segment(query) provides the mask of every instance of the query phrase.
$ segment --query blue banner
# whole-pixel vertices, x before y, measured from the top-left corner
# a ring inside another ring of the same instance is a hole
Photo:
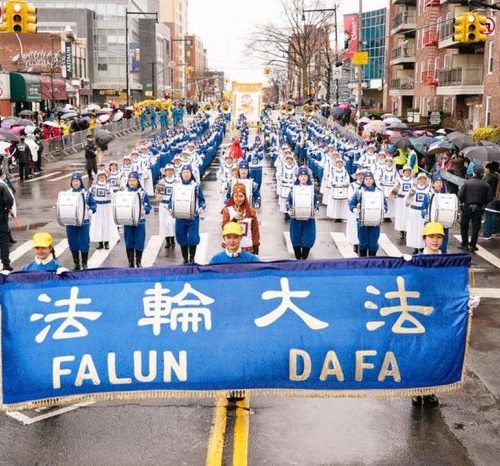
[[[16,273],[0,278],[0,300],[2,312],[2,409],[17,409],[60,403],[74,398],[95,400],[199,396],[213,396],[229,390],[245,389],[251,394],[301,396],[404,396],[448,391],[460,387],[464,376],[464,360],[469,324],[468,299],[469,255],[417,256],[407,261],[402,258],[378,258],[343,260],[287,262],[137,269],[101,269],[57,274],[47,273]]]

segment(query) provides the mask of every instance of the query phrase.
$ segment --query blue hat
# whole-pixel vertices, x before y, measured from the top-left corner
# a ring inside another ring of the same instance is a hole
[[[134,171],[133,171],[129,173],[128,178],[131,179],[131,178],[139,180],[140,178],[140,174],[138,172]]]
[[[396,145],[392,144],[391,144],[387,146],[387,151],[393,153],[391,152],[396,152],[397,150],[397,149]]]
[[[306,175],[309,176],[309,171],[307,167],[303,166],[301,166],[298,170],[298,176],[302,175]]]
[[[440,174],[439,173],[435,173],[432,177],[432,182],[438,181],[442,181],[443,180]]]
[[[249,169],[249,165],[247,161],[245,160],[241,160],[239,163],[239,164],[238,168]]]
[[[372,172],[373,171],[368,170],[364,172],[365,179],[366,178],[374,178],[374,176]]]
[[[188,170],[191,172],[192,172],[192,166],[190,164],[186,164],[182,166],[181,171]]]
[[[72,182],[74,179],[79,180],[81,184],[81,188],[84,188],[83,177],[82,173],[78,172],[74,172],[71,176],[70,181],[70,186]]]

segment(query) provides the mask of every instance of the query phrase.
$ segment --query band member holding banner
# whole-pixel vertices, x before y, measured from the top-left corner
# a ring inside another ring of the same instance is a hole
[[[246,195],[246,189],[243,184],[238,183],[233,186],[232,197],[222,211],[222,226],[229,222],[238,222],[242,228],[241,248],[246,251],[251,252],[258,255],[260,243],[260,234],[258,221],[255,209],[250,204]]]
[[[76,172],[71,175],[70,184],[71,187],[70,192],[83,193],[87,207],[82,226],[70,225],[65,226],[69,244],[69,248],[72,254],[74,262],[74,270],[87,269],[88,255],[90,244],[90,215],[96,212],[97,206],[92,193],[86,190],[83,181],[81,173]],[[80,263],[80,252],[81,254],[81,266]]]
[[[290,225],[290,236],[295,256],[297,260],[306,260],[315,242],[316,236],[316,227],[314,215],[319,210],[319,199],[314,190],[314,186],[309,172],[307,167],[303,166],[298,169],[298,177],[293,186],[288,197],[287,206],[291,218]]]
[[[368,256],[372,257],[376,255],[379,247],[378,242],[380,234],[380,225],[383,221],[384,216],[387,211],[387,204],[383,192],[376,187],[373,173],[370,171],[365,171],[363,184],[359,190],[354,194],[349,203],[349,207],[352,212],[359,216],[358,221],[359,256],[364,257]],[[373,198],[369,205],[364,206],[363,195],[366,199]]]
[[[60,263],[56,260],[53,244],[53,237],[48,233],[40,232],[34,234],[32,241],[35,254],[35,260],[25,265],[22,270],[26,272],[41,272],[39,271],[56,272],[61,267]]]
[[[238,165],[236,177],[231,177],[229,183],[229,187],[227,192],[226,201],[227,202],[231,199],[234,185],[237,184],[244,184],[246,191],[246,196],[249,202],[255,209],[259,209],[261,207],[261,203],[260,188],[253,178],[249,178],[249,163],[245,160],[241,160]]]
[[[169,206],[171,202],[173,188],[176,181],[174,171],[174,166],[171,164],[167,164],[162,170],[163,177],[161,178],[156,187],[156,192],[159,198],[159,235],[165,238],[165,248],[175,248],[175,220],[172,216]]]
[[[124,225],[124,236],[129,267],[142,267],[142,256],[145,244],[146,230],[146,226],[145,215],[149,214],[151,210],[151,205],[147,194],[140,184],[140,173],[133,171],[128,176],[127,186],[126,191],[139,193],[142,205],[140,222],[137,226],[129,225]]]
[[[223,226],[223,241],[225,245],[225,250],[213,256],[209,263],[210,265],[219,264],[250,262],[260,262],[259,258],[255,255],[249,252],[244,250],[241,246],[243,235],[242,227],[239,223],[230,221]]]
[[[172,205],[173,215],[176,219],[175,224],[175,236],[181,248],[184,264],[194,264],[197,246],[200,242],[199,227],[199,213],[205,209],[206,204],[201,185],[197,184],[194,177],[191,165],[183,165],[181,172],[181,181],[175,184],[172,199]],[[187,213],[186,218],[179,218],[176,213],[176,209],[174,204],[176,199],[176,190],[178,185],[185,187],[190,186],[194,194],[194,203],[192,204],[193,210],[191,213]]]
[[[109,242],[114,240],[118,241],[119,235],[116,224],[114,223],[111,202],[112,202],[113,192],[111,185],[107,181],[107,173],[100,169],[97,174],[97,180],[90,189],[96,203],[97,209],[91,220],[90,231],[90,241],[100,243],[96,249],[109,249]]]

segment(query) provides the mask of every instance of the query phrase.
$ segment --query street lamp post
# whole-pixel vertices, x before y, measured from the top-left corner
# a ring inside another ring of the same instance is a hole
[[[129,15],[138,15],[151,16],[155,16],[157,23],[158,21],[158,13],[147,12],[133,11],[128,11],[128,8],[126,8],[125,13],[125,31],[126,53],[126,82],[127,106],[130,102],[130,93],[129,70],[129,53],[128,30],[129,30],[128,19]]]
[[[362,105],[362,80],[363,66],[359,64],[358,68],[357,95],[358,98],[356,115],[358,119],[361,117]],[[362,41],[362,0],[359,0],[358,36],[358,52],[361,51]]]

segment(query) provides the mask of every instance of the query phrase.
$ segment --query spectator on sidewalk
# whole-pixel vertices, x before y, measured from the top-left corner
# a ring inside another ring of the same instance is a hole
[[[483,230],[483,236],[480,238],[487,240],[492,238],[492,236],[498,234],[500,231],[500,185],[499,162],[493,161],[486,165],[484,181],[490,186],[491,193],[495,193],[492,201],[486,205],[485,212],[485,220]]]

